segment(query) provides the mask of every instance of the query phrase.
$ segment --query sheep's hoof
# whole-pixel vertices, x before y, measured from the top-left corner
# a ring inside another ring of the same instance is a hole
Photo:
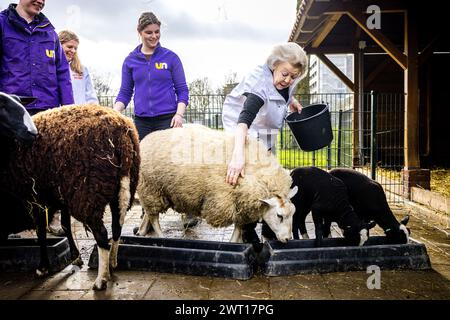
[[[84,263],[80,256],[78,257],[72,261],[72,265],[77,265],[75,266],[81,267]]]
[[[43,277],[47,276],[49,272],[47,268],[40,268],[36,269],[36,272],[37,276],[41,278],[42,277]]]
[[[97,291],[101,291],[106,289],[107,287],[107,281],[104,279],[100,279],[95,281],[93,286],[93,290]]]

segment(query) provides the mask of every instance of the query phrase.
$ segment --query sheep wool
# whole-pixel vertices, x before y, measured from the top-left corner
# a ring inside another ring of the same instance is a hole
[[[71,245],[72,258],[79,260],[79,253],[74,243],[70,229],[70,215],[81,222],[93,233],[99,248],[99,275],[94,284],[94,289],[104,289],[109,275],[109,265],[117,266],[117,248],[126,212],[132,205],[138,182],[140,158],[137,130],[130,119],[111,109],[95,105],[73,105],[44,111],[32,117],[39,133],[31,145],[17,143],[11,154],[10,160],[0,176],[0,188],[5,186],[8,191],[22,199],[31,206],[37,225],[38,237],[45,239],[45,233],[40,232],[45,226],[45,219],[38,209],[46,206],[51,211],[61,209],[61,222]],[[112,219],[112,232],[111,255],[109,255],[108,233],[103,223],[103,215],[106,205],[111,207]],[[43,255],[37,273],[41,275],[48,273],[48,257]]]
[[[121,177],[129,175],[131,180],[130,193],[135,194],[138,176],[138,169],[135,164],[139,164],[139,144],[133,122],[126,117],[120,115],[115,111],[104,107],[93,105],[73,105],[45,111],[31,117],[40,132],[32,146],[19,145],[13,157],[16,161],[11,161],[7,177],[9,183],[12,189],[19,189],[19,194],[30,195],[30,191],[35,194],[34,198],[52,202],[60,202],[68,206],[70,211],[78,221],[86,221],[92,208],[104,208],[109,201],[109,197],[117,191],[117,185]],[[129,207],[133,204],[130,198]],[[95,130],[96,126],[103,130]]]
[[[246,147],[246,155],[245,178],[240,177],[235,187],[225,182],[227,167],[232,155],[234,143],[234,136],[199,125],[186,125],[182,128],[176,128],[153,132],[141,141],[141,163],[139,183],[137,192],[148,214],[157,216],[160,212],[164,212],[170,207],[179,212],[190,213],[204,218],[208,224],[214,227],[225,227],[234,223],[239,226],[261,219],[266,206],[261,200],[276,197],[281,201],[288,198],[292,181],[288,171],[281,167],[277,160],[262,143],[253,138],[247,138]]]

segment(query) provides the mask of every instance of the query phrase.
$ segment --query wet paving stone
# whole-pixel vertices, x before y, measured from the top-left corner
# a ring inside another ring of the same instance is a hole
[[[389,270],[381,271],[381,289],[371,289],[367,288],[368,273],[362,271],[320,274],[304,274],[292,276],[267,277],[258,272],[249,280],[243,281],[231,279],[136,271],[114,271],[105,291],[97,292],[91,289],[98,272],[87,267],[87,262],[95,244],[92,234],[86,232],[81,224],[72,219],[72,226],[78,247],[85,265],[79,269],[70,265],[60,272],[40,280],[32,273],[0,273],[0,300],[10,299],[63,300],[75,299],[84,300],[107,300],[111,299],[144,300],[184,299],[191,300],[221,299],[230,300],[317,300],[328,299],[345,300],[349,299],[392,300],[450,299],[450,238],[425,222],[411,215],[408,226],[411,230],[411,236],[426,245],[434,270],[422,271],[407,270],[403,271]],[[204,221],[192,228],[184,229],[182,215],[173,211],[161,215],[160,221],[165,237],[172,238],[209,240],[229,242],[234,227],[214,229]],[[142,211],[140,205],[135,205],[127,215],[123,229],[123,235],[132,235],[134,227],[139,225]],[[307,217],[307,227],[310,238],[314,238],[314,228],[310,217]],[[393,210],[399,220],[408,212],[400,207]],[[110,213],[105,213],[105,223],[110,233]],[[377,227],[371,230],[371,235],[383,235],[382,230]],[[334,225],[332,232],[333,237],[341,236],[340,230]],[[20,234],[25,237],[35,237],[35,232],[25,232]],[[261,227],[259,223],[256,232],[260,232]]]
[[[36,276],[34,272],[30,272],[28,273],[0,273],[0,300],[14,300],[19,299],[36,286],[40,284],[44,280],[40,279]]]
[[[251,279],[243,281],[239,280],[229,279],[224,279],[214,278],[212,282],[210,295],[210,299],[217,300],[226,300],[230,299],[239,300],[253,300],[270,299],[269,284],[269,278],[261,276],[256,276]]]
[[[110,279],[107,284],[107,289],[103,291],[97,291],[91,290],[92,287],[97,274],[96,270],[89,270],[92,272],[81,272],[78,276],[88,289],[84,289],[85,293],[80,299],[85,300],[141,300],[150,287],[156,279],[154,275],[149,273],[137,271],[129,271],[113,272]],[[68,286],[75,288],[76,285],[72,286],[72,282]],[[73,279],[75,284],[77,279]]]
[[[63,290],[32,290],[22,297],[21,296],[21,300],[79,300],[82,296],[87,293],[84,291],[69,290],[71,291]]]
[[[43,283],[35,288],[37,290],[90,290],[97,276],[96,270],[80,271],[75,267],[73,272],[69,272],[59,273],[46,279]]]
[[[163,300],[167,299],[176,300],[203,300],[208,299],[211,289],[211,284],[213,280],[209,277],[203,277],[167,274],[156,274],[156,279],[149,289],[143,299],[150,300]]]
[[[307,274],[303,275],[298,275],[286,277],[269,277],[270,287],[270,297],[274,300],[308,300],[327,299],[331,299],[332,297],[323,278],[320,274]]]

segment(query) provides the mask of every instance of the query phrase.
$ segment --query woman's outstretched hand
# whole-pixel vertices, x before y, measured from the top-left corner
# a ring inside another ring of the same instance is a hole
[[[182,127],[183,122],[183,118],[180,114],[176,113],[172,119],[171,121],[171,125],[169,125],[173,128],[180,127]]]
[[[238,180],[239,176],[244,177],[244,171],[245,161],[244,157],[240,156],[233,156],[232,159],[229,164],[227,169],[226,182],[232,185],[236,185]]]

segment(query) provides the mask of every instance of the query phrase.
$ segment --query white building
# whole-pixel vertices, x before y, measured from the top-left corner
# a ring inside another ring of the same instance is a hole
[[[309,85],[311,94],[323,94],[346,93],[350,93],[352,92],[324,63],[314,55],[310,55],[310,78]],[[349,54],[337,54],[333,55],[327,55],[327,58],[346,75],[352,82],[354,77],[353,72],[353,55]]]

